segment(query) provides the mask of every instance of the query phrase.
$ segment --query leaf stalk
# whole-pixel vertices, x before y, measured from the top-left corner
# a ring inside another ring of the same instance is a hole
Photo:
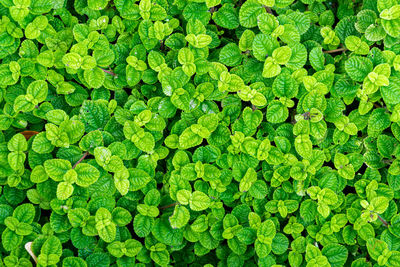
[[[80,159],[73,165],[72,169],[73,169],[87,157],[89,153],[87,150]]]

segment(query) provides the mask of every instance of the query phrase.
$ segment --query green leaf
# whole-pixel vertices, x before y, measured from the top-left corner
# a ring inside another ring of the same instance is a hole
[[[80,109],[80,116],[81,120],[85,125],[86,132],[88,132],[96,130],[104,129],[105,126],[109,119],[109,112],[107,107],[105,103],[100,101],[84,101]]]
[[[97,66],[96,68],[84,70],[84,77],[87,84],[92,88],[100,88],[103,84],[105,80],[105,72],[99,68]]]
[[[118,207],[114,209],[112,213],[112,220],[119,226],[124,226],[128,224],[132,219],[132,217],[129,211],[123,208],[119,207]]]
[[[382,97],[386,104],[391,105],[395,105],[399,103],[400,103],[400,87],[399,85],[400,79],[396,77],[390,77],[389,80],[389,84],[390,85],[381,87],[381,93]]]
[[[107,5],[108,4],[108,0],[88,0],[88,7],[93,10],[100,10],[104,9]]]
[[[44,163],[44,167],[46,172],[49,177],[56,181],[62,181],[65,173],[72,168],[71,164],[69,161],[62,159],[49,159],[51,160],[46,160]]]
[[[239,25],[239,18],[237,13],[235,9],[234,10],[234,5],[230,4],[224,4],[223,6],[219,8],[217,12],[214,13],[212,17],[216,24],[223,28],[230,29],[234,29],[238,27]]]
[[[322,255],[326,256],[331,266],[344,266],[347,260],[348,254],[348,250],[344,246],[337,244],[329,244],[323,248],[322,251]]]
[[[169,217],[169,220],[172,228],[181,228],[185,226],[189,221],[190,217],[190,214],[188,210],[183,206],[175,206],[174,212],[173,212],[172,216]]]
[[[295,79],[294,79],[287,73],[283,73],[279,75],[278,76],[274,81],[272,88],[273,92],[276,97],[284,97],[289,98],[289,99],[294,97],[297,96],[298,90],[298,85]]]
[[[47,82],[40,80],[38,80],[33,82],[28,86],[27,91],[27,96],[30,95],[39,103],[44,101],[47,97],[48,91],[48,86]]]
[[[207,209],[210,206],[211,202],[210,198],[205,194],[204,193],[199,191],[196,191],[192,193],[192,194],[189,201],[190,206],[190,210],[191,209],[195,211],[199,211]]]
[[[73,185],[66,182],[62,182],[58,184],[57,189],[57,198],[61,200],[65,200],[69,198],[73,193],[74,189]]]
[[[129,180],[130,182],[130,190],[132,191],[136,191],[141,189],[145,187],[147,183],[151,182],[151,178],[148,173],[140,169],[131,169],[129,170],[130,174]]]
[[[242,192],[247,192],[257,180],[257,174],[254,169],[250,168],[249,168],[241,180],[239,186],[239,191]]]
[[[18,247],[22,241],[22,236],[17,235],[16,233],[8,229],[5,229],[2,234],[1,239],[2,237],[2,244],[4,248],[6,251],[10,251]]]
[[[78,176],[76,183],[78,185],[82,187],[87,187],[96,182],[99,177],[100,177],[100,173],[97,168],[89,164],[85,163],[81,163],[76,166],[74,170],[75,170]]]
[[[265,13],[265,9],[263,9],[261,3],[260,5],[257,1],[251,0],[247,0],[249,1],[244,2],[239,11],[239,21],[242,26],[247,28],[251,28],[257,26],[257,18],[260,14]]]
[[[288,118],[289,114],[287,107],[285,107],[282,103],[277,101],[273,101],[268,105],[267,112],[267,121],[271,122],[272,123],[279,123],[283,122]]]
[[[109,243],[115,240],[116,236],[116,227],[115,223],[111,221],[112,216],[110,212],[106,209],[105,208],[102,208],[98,209],[95,216],[96,224],[96,228],[98,232],[101,239],[108,243]]]
[[[377,213],[381,214],[388,208],[389,204],[389,202],[387,198],[385,197],[376,197],[372,199],[371,204],[373,206],[373,210]]]
[[[13,216],[13,217],[17,219],[20,222],[29,224],[33,222],[35,215],[35,210],[33,205],[31,204],[23,204],[14,209]]]
[[[319,47],[314,47],[310,52],[309,56],[309,60],[312,67],[317,71],[323,70],[325,67],[325,58],[321,48]]]
[[[219,61],[227,66],[231,66],[232,67],[240,64],[242,60],[242,56],[241,52],[239,48],[236,44],[233,43],[229,43],[221,49],[219,56]]]
[[[373,67],[372,63],[369,59],[362,57],[358,56],[354,56],[345,61],[345,68],[347,73],[350,77],[352,79],[355,81],[359,81],[359,82],[363,81],[366,76],[372,71]]]
[[[383,251],[388,248],[387,244],[383,241],[382,241],[372,237],[368,239],[366,244],[367,246],[368,252],[372,259],[373,259],[377,260],[380,255],[382,255]]]
[[[65,257],[63,261],[63,267],[74,267],[72,266],[81,267],[86,267],[88,266],[86,262],[81,258],[75,257]]]

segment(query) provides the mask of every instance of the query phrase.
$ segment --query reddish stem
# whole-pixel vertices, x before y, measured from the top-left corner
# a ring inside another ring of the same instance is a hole
[[[324,51],[324,53],[329,53],[327,54],[341,52],[346,51],[349,49],[342,47],[344,48],[333,49],[335,50]]]
[[[72,169],[73,169],[87,157],[89,153],[87,150],[80,159],[73,165]]]
[[[270,7],[266,6],[263,6],[264,8],[267,12],[268,13],[273,14],[273,12]]]
[[[174,202],[174,203],[164,206],[160,207],[159,209],[161,210],[176,206],[176,205],[180,204],[178,202]]]
[[[383,223],[383,225],[387,227],[388,225],[387,221],[383,219],[380,215],[378,215],[378,219]]]
[[[109,74],[115,77],[118,75],[113,72],[109,70],[106,70],[101,68],[101,70],[105,71],[104,72]]]

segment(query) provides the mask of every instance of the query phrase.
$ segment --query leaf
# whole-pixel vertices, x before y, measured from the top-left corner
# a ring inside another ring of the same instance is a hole
[[[281,233],[277,233],[273,239],[271,244],[272,252],[277,255],[279,255],[284,254],[287,250],[289,245],[289,241],[287,237],[283,234]]]
[[[345,68],[347,73],[350,77],[352,79],[355,81],[363,81],[366,76],[372,71],[373,67],[372,63],[369,59],[358,56],[353,56],[345,62]]]
[[[75,170],[78,176],[78,178],[76,182],[76,184],[83,187],[87,187],[96,182],[97,180],[100,176],[100,172],[93,166],[89,164],[85,163],[80,163],[75,167],[74,171]]]
[[[90,69],[84,71],[84,76],[85,80],[91,88],[99,88],[103,85],[105,78],[105,72],[99,68],[97,66],[96,68]]]
[[[277,40],[271,36],[266,34],[257,34],[254,38],[252,45],[252,49],[254,54],[254,57],[258,60],[264,62],[267,58],[267,57],[271,56],[274,50],[279,47],[279,44]]]
[[[347,259],[348,255],[348,251],[344,246],[337,244],[329,244],[323,248],[322,251],[322,255],[326,256],[331,266],[343,266],[345,263]]]
[[[100,10],[104,9],[107,5],[108,4],[108,0],[88,0],[88,7],[93,10]]]
[[[309,56],[309,60],[312,67],[317,71],[323,70],[325,66],[325,58],[321,48],[319,47],[314,47],[310,52]]]
[[[85,124],[85,128],[87,132],[103,129],[109,119],[109,113],[107,107],[103,102],[97,101],[84,101],[80,109],[80,115],[81,121]]]
[[[119,226],[124,226],[128,224],[132,219],[132,217],[129,211],[123,208],[119,207],[116,207],[112,212],[112,220]]]
[[[116,226],[111,220],[111,214],[108,210],[104,208],[99,208],[101,209],[98,209],[95,216],[96,222],[96,228],[98,231],[100,238],[106,242],[109,243],[115,240],[116,236]]]
[[[151,251],[150,254],[151,259],[156,263],[162,266],[168,264],[170,260],[170,258],[169,254],[167,250],[163,250],[161,251]]]
[[[241,52],[239,48],[236,44],[232,43],[229,43],[221,49],[219,56],[219,61],[224,64],[228,66],[235,66],[240,64],[242,60],[242,57]]]
[[[386,104],[393,105],[400,103],[399,96],[400,98],[400,87],[399,85],[400,79],[396,77],[390,77],[389,80],[389,84],[390,85],[381,87],[381,93],[382,97]]]
[[[292,51],[290,47],[286,46],[282,46],[274,50],[272,54],[272,58],[273,58],[275,62],[281,65],[288,63],[292,54]]]
[[[82,258],[74,257],[65,257],[63,261],[63,267],[70,267],[74,266],[81,267],[86,267],[87,265],[87,264]]]
[[[289,115],[288,113],[288,109],[281,103],[277,101],[273,101],[268,105],[267,112],[267,121],[271,122],[272,123],[279,123],[283,122],[287,119]]]
[[[239,186],[239,191],[242,192],[247,192],[257,180],[257,173],[251,168],[249,168],[241,180]]]
[[[383,197],[376,197],[372,199],[371,204],[373,207],[374,211],[380,214],[384,212],[388,207],[389,206],[389,202],[387,198]]]
[[[265,12],[265,11],[262,7],[257,1],[249,0],[245,2],[244,2],[239,11],[239,21],[242,26],[247,28],[251,28],[257,26],[257,17],[261,14]]]
[[[147,183],[151,182],[151,178],[148,173],[140,169],[131,169],[130,172],[129,183],[130,181],[130,190],[132,191],[136,191],[141,189],[145,187]]]
[[[48,153],[53,151],[54,147],[51,143],[46,137],[46,133],[45,132],[41,132],[35,136],[32,143],[32,147],[33,151],[37,153],[42,154]]]
[[[17,112],[29,112],[33,110],[35,106],[34,104],[29,101],[28,100],[25,95],[21,95],[17,97],[14,102],[14,111]]]
[[[10,251],[13,249],[17,248],[18,246],[22,241],[22,236],[17,235],[16,233],[8,229],[5,229],[2,233],[2,244],[4,248],[6,251]]]
[[[212,17],[216,24],[222,27],[223,28],[230,29],[234,29],[238,27],[239,25],[239,20],[238,15],[232,4],[224,4],[223,6],[219,8],[217,12],[214,13]]]
[[[72,168],[71,164],[69,161],[62,159],[49,159],[51,160],[46,160],[44,163],[44,167],[46,172],[49,177],[56,181],[62,181],[64,175],[68,170]]]
[[[199,211],[207,209],[210,205],[211,203],[210,199],[207,195],[202,192],[198,191],[194,191],[189,200],[190,208],[195,211]]]
[[[14,209],[13,216],[13,217],[17,219],[20,222],[29,224],[33,222],[35,215],[35,210],[33,205],[31,204],[23,204]]]
[[[57,198],[61,200],[65,200],[69,198],[73,193],[74,189],[73,185],[66,182],[62,182],[58,184],[57,189]]]
[[[89,151],[94,152],[95,147],[99,147],[103,146],[103,137],[100,131],[99,130],[95,130],[90,132],[84,136],[83,137],[80,141],[79,143],[79,147],[84,151]]]
[[[74,227],[78,227],[84,224],[90,215],[90,214],[86,209],[82,208],[77,208],[70,210],[68,213],[68,218],[73,228]]]
[[[134,229],[136,234],[140,237],[144,237],[148,235],[150,233],[154,223],[154,219],[150,217],[144,216],[140,214],[137,214],[134,219]]]
[[[377,260],[380,255],[382,255],[383,251],[388,247],[386,243],[384,241],[378,240],[372,237],[367,240],[367,247],[369,255],[374,259]]]
[[[169,220],[172,228],[181,228],[185,226],[189,221],[190,217],[190,214],[188,210],[183,206],[175,206],[174,212],[173,212],[172,216],[169,217]]]
[[[38,80],[33,82],[28,86],[27,91],[27,95],[31,95],[38,103],[42,102],[46,99],[48,92],[48,86],[46,82],[41,80]]]
[[[119,192],[122,195],[126,195],[128,193],[130,185],[130,183],[128,179],[117,176],[120,174],[118,173],[116,173],[114,183],[116,188]]]
[[[55,236],[51,236],[47,238],[47,239],[43,244],[40,250],[41,255],[56,255],[60,257],[62,253],[62,246],[60,240]]]
[[[297,96],[298,90],[298,85],[296,81],[290,75],[286,73],[281,73],[283,74],[278,75],[274,82],[272,86],[273,93],[278,97],[284,97],[289,98],[289,99],[294,97]]]
[[[22,134],[16,134],[8,141],[7,146],[8,150],[11,151],[26,151],[28,147],[27,144],[26,140]]]

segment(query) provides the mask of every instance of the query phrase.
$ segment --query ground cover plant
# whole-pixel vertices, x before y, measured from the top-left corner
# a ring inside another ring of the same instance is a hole
[[[62,266],[66,267],[139,266],[252,266],[337,267],[400,266],[400,145],[400,1],[396,0],[246,0],[141,0],[137,2],[121,0],[0,0],[0,266]]]

